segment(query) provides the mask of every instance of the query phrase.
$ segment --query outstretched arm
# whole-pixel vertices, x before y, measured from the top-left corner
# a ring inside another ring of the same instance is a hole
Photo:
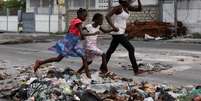
[[[86,27],[85,26],[82,30],[83,35],[82,33],[82,35],[85,36],[91,36],[99,34],[99,32],[91,33],[90,34]]]
[[[113,29],[105,29],[101,27],[100,26],[100,30],[104,33],[109,33],[113,31]]]
[[[90,33],[86,30],[84,30],[83,33],[84,36],[93,36],[99,34],[101,32]]]
[[[142,11],[142,7],[141,2],[140,0],[137,0],[138,4],[138,7],[130,6],[128,8],[129,11]]]

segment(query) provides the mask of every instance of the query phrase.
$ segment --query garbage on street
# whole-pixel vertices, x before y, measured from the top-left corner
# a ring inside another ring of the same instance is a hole
[[[0,80],[2,85],[0,89],[0,97],[3,98],[14,101],[189,101],[191,100],[196,101],[200,101],[201,89],[201,85],[193,86],[195,85],[183,87],[174,87],[170,85],[164,84],[153,84],[145,81],[143,82],[139,82],[135,81],[130,78],[125,78],[121,77],[116,74],[111,72],[103,74],[98,71],[92,71],[92,75],[90,80],[85,74],[78,74],[73,70],[69,68],[62,70],[57,70],[54,66],[50,65],[45,66],[49,68],[43,68],[41,72],[37,74],[32,74],[30,67],[25,68],[19,71],[21,73],[15,78],[9,78],[2,80]]]

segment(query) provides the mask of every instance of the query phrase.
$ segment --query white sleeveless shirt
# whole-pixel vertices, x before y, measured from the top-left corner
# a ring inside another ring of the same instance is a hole
[[[114,24],[114,26],[118,28],[120,30],[117,32],[111,32],[112,35],[121,35],[125,34],[126,26],[127,21],[130,15],[131,14],[127,13],[123,8],[122,11],[120,14],[116,15],[116,14],[112,16],[112,20]]]

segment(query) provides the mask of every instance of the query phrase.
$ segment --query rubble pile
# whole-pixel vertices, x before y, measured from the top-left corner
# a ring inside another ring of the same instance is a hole
[[[9,78],[11,75],[8,74],[5,67],[6,67],[5,63],[6,65],[6,62],[2,60],[0,60],[0,80],[4,80]]]
[[[17,75],[15,79],[10,78],[4,83],[1,82],[5,80],[0,80],[1,85],[0,90],[0,98],[3,98],[14,101],[177,101],[175,100],[184,101],[191,101],[185,99],[190,99],[194,101],[201,101],[199,100],[201,93],[201,86],[192,86],[182,87],[176,88],[168,86],[164,84],[153,84],[146,82],[137,82],[132,80],[132,79],[120,77],[114,73],[111,72],[106,74],[103,74],[97,71],[93,71],[91,79],[87,78],[85,74],[78,74],[73,70],[69,68],[62,70],[58,70],[54,68],[46,68],[40,70],[41,74],[35,76],[31,73],[31,69],[28,67],[18,71],[22,74]]]
[[[127,32],[129,37],[139,37],[143,38],[145,35],[146,34],[147,34],[154,37],[165,36],[171,36],[171,30],[169,29],[172,25],[169,23],[162,22],[156,21],[151,21],[147,22],[137,22],[129,23],[127,28]]]
[[[140,62],[139,65],[139,69],[145,73],[151,73],[151,74],[156,72],[160,72],[171,69],[172,67],[173,69],[173,66],[168,64],[154,63],[148,63]],[[131,65],[126,66],[124,65],[120,66],[124,69],[122,70],[132,70],[133,69]]]
[[[171,38],[173,36],[178,36],[185,35],[187,30],[187,29],[183,24],[182,22],[178,22],[178,35],[174,35],[174,25],[171,24],[171,23],[156,21],[150,21],[142,22],[134,21],[136,22],[129,23],[127,27],[126,32],[128,33],[128,37],[131,38],[135,37],[144,38],[148,36],[152,36],[149,38],[155,38],[159,37],[166,38]]]

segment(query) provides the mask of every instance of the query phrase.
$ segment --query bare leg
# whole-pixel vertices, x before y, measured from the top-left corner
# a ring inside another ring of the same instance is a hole
[[[84,69],[85,69],[86,76],[89,78],[91,78],[91,76],[89,72],[87,61],[87,59],[84,55],[84,57],[82,57]]]
[[[84,63],[81,68],[76,72],[80,74],[81,74],[84,69]],[[88,63],[88,66],[93,62],[91,61],[86,63]]]
[[[102,63],[100,69],[101,72],[103,73],[107,73],[108,71],[106,58],[106,54],[102,54]]]
[[[36,60],[36,61],[34,66],[33,67],[35,73],[39,67],[44,64],[54,62],[59,62],[65,57],[61,55],[57,55],[59,56],[51,58],[44,60]]]

